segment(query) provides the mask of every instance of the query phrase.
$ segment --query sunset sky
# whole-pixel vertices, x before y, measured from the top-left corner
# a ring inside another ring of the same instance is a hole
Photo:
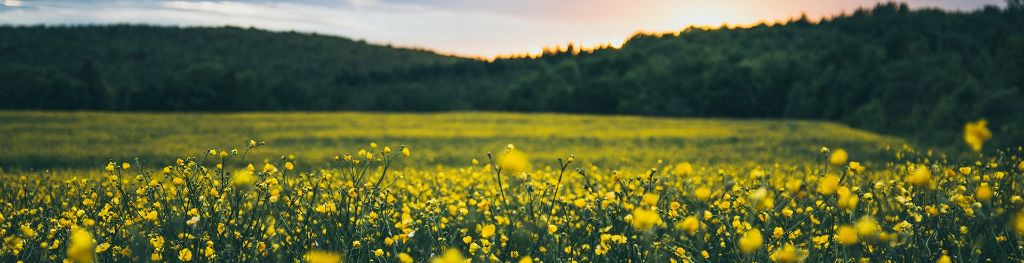
[[[135,23],[190,26],[194,25],[217,26],[223,25],[248,26],[272,30],[291,30],[336,35],[365,40],[372,43],[431,49],[441,53],[467,56],[490,57],[509,54],[535,53],[547,46],[563,45],[570,42],[585,46],[604,44],[619,45],[625,39],[637,32],[672,32],[690,25],[715,26],[723,24],[746,25],[764,21],[781,21],[804,13],[813,18],[833,15],[875,5],[879,1],[857,0],[790,0],[776,1],[754,0],[638,0],[624,1],[602,0],[568,0],[564,1],[536,0],[499,1],[479,0],[310,0],[288,1],[254,0],[218,1],[101,0],[0,0],[0,24],[88,24]],[[1004,6],[1004,0],[911,0],[906,2],[913,8],[932,7],[954,10],[972,10],[988,5]]]

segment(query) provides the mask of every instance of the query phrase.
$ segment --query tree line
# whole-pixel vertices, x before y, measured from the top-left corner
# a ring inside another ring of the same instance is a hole
[[[964,122],[984,117],[989,119],[998,145],[1024,145],[1024,66],[1024,11],[1018,1],[1010,1],[1006,8],[988,7],[967,13],[929,9],[911,9],[904,4],[888,3],[815,21],[800,17],[781,23],[739,28],[687,28],[674,34],[636,35],[620,47],[581,51],[575,47],[549,50],[539,57],[510,57],[490,61],[444,56],[426,51],[379,46],[336,37],[291,32],[277,33],[245,28],[180,28],[137,25],[0,27],[0,109],[83,109],[131,111],[235,111],[314,110],[419,111],[479,110],[623,114],[688,117],[782,118],[834,120],[871,130],[910,136],[927,141],[944,142],[957,136]]]

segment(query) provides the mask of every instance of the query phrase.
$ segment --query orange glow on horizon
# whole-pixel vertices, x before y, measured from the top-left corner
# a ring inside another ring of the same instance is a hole
[[[749,6],[740,6],[733,3],[715,3],[713,4],[699,4],[694,7],[685,8],[681,6],[674,8],[663,8],[661,12],[649,15],[650,25],[633,31],[627,35],[612,37],[601,39],[594,37],[579,39],[569,39],[560,43],[550,43],[546,45],[533,45],[495,54],[481,54],[435,51],[440,54],[489,61],[510,58],[535,58],[543,56],[546,50],[563,50],[570,44],[581,53],[590,52],[606,48],[619,49],[632,38],[640,35],[657,36],[679,36],[688,28],[707,30],[726,28],[736,29],[743,28],[749,28],[761,25],[775,26],[782,25],[805,16],[812,22],[817,22],[825,18],[850,13],[850,11],[842,10],[830,13],[817,12],[812,14],[806,11],[802,11],[775,18],[767,18],[756,15],[757,11],[780,12],[786,12],[785,8],[776,7],[756,10]]]
[[[702,24],[698,25],[694,24],[687,25],[677,30],[664,31],[638,30],[628,36],[617,39],[601,41],[597,40],[591,41],[569,41],[560,45],[533,46],[524,50],[520,50],[494,55],[467,55],[449,52],[433,51],[436,53],[448,56],[453,56],[488,61],[493,61],[498,59],[521,58],[537,58],[542,57],[547,50],[565,50],[570,44],[580,53],[586,53],[608,48],[615,49],[619,49],[623,46],[631,39],[638,36],[654,36],[658,37],[667,36],[680,36],[686,29],[691,28],[706,30],[712,30],[726,28],[737,29],[750,28],[761,25],[767,25],[772,26],[785,24],[790,20],[780,21],[772,21],[761,20],[751,23],[736,24],[724,23],[714,26]]]

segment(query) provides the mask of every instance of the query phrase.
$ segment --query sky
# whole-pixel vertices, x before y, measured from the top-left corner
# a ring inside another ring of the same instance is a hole
[[[122,23],[185,26],[220,26],[227,25],[285,31],[313,32],[347,37],[372,43],[429,49],[443,54],[487,58],[515,54],[536,54],[546,47],[561,46],[570,43],[585,47],[601,45],[620,46],[622,42],[638,32],[675,32],[688,26],[752,25],[761,22],[784,21],[805,13],[813,19],[851,12],[861,7],[871,7],[880,1],[866,0],[547,0],[304,0],[291,1],[257,0],[208,1],[180,0],[0,0],[0,24],[33,25],[101,24]],[[1004,0],[905,0],[913,8],[927,7],[966,11],[978,9],[986,5],[1005,6]]]

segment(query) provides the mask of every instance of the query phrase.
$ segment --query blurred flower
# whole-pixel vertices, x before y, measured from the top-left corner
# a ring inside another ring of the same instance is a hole
[[[700,200],[705,201],[709,198],[711,194],[711,190],[709,188],[705,187],[701,186],[703,187],[699,187],[695,190],[694,195],[696,197]]]
[[[342,258],[339,254],[335,253],[316,250],[313,250],[306,253],[304,257],[307,263],[340,263]]]
[[[501,159],[499,160],[499,164],[503,172],[507,172],[507,174],[512,175],[520,174],[529,170],[530,166],[529,160],[526,155],[519,151],[508,151],[503,154]]]
[[[763,242],[763,238],[761,232],[757,229],[752,229],[745,232],[740,239],[738,244],[741,252],[745,253],[749,253],[754,251],[761,247]]]
[[[661,223],[660,217],[656,211],[648,210],[649,209],[638,208],[633,211],[632,216],[632,225],[637,229],[642,231],[646,231],[651,230],[656,226]]]
[[[796,262],[804,262],[808,255],[808,251],[801,249],[796,248],[792,243],[787,243],[781,248],[777,249],[771,253],[770,258],[773,262],[791,263]]]
[[[910,175],[905,178],[905,181],[910,184],[916,186],[922,186],[926,185],[930,182],[931,176],[931,172],[927,166],[923,165],[917,165],[911,167]]]
[[[843,149],[838,149],[834,151],[833,151],[831,155],[829,157],[829,162],[833,165],[840,166],[846,164],[848,157],[847,152]]]
[[[975,196],[976,200],[984,202],[990,201],[993,196],[993,192],[991,188],[988,183],[980,183],[980,185],[976,188],[975,192]]]
[[[827,175],[819,179],[817,191],[824,195],[829,195],[834,194],[839,185],[840,178],[836,176],[832,175]]]
[[[872,240],[876,239],[881,228],[875,219],[869,216],[863,216],[856,222],[855,227],[857,231],[857,235],[862,239],[868,240]]]
[[[974,122],[970,122],[964,125],[964,139],[966,143],[970,146],[972,150],[976,152],[980,152],[984,143],[989,139],[990,139],[992,135],[990,131],[987,127],[987,120],[983,119]]]
[[[700,226],[700,223],[699,218],[698,220],[696,216],[688,216],[679,225],[680,229],[691,235],[693,235],[698,231]]]
[[[691,174],[693,170],[693,169],[692,165],[688,162],[683,162],[676,165],[675,166],[672,171],[675,175],[682,176],[687,176]]]
[[[402,263],[413,263],[414,261],[414,260],[409,254],[405,253],[400,253],[398,256],[399,262]]]
[[[73,262],[92,262],[95,254],[93,237],[87,230],[75,227],[72,231],[67,251],[68,258]]]
[[[436,257],[431,260],[431,263],[465,263],[465,258],[462,253],[455,249],[447,249],[440,257]]]
[[[838,243],[845,246],[853,245],[858,242],[858,231],[853,227],[846,225],[844,225],[839,227],[836,231],[835,237]]]
[[[232,174],[230,182],[232,186],[239,187],[237,188],[243,189],[247,188],[255,183],[256,179],[251,170],[247,169],[242,169],[244,170],[239,170]]]

